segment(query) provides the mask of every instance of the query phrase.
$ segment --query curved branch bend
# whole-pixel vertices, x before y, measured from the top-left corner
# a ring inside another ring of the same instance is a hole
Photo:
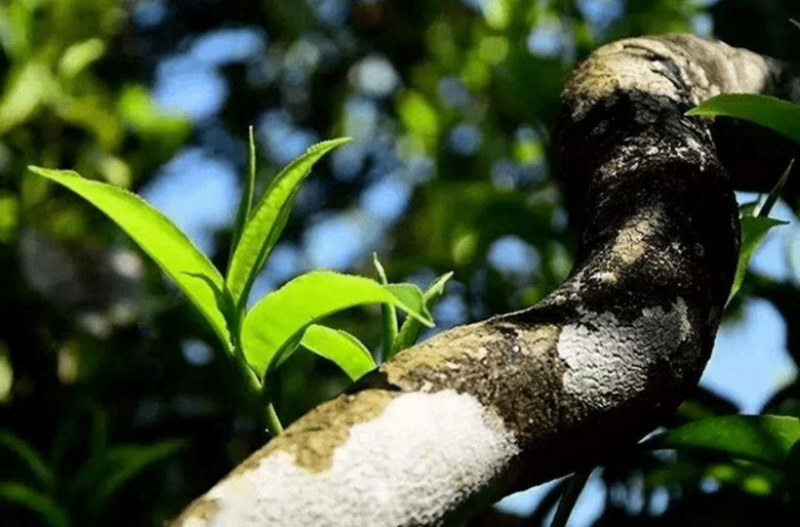
[[[185,511],[176,526],[390,526],[437,525],[459,520],[503,495],[602,461],[634,443],[670,413],[696,384],[709,357],[735,269],[739,245],[737,210],[729,177],[719,160],[708,122],[684,116],[684,111],[721,92],[777,92],[787,86],[779,63],[742,50],[688,36],[625,39],[599,49],[575,71],[563,94],[560,133],[560,174],[581,235],[578,262],[569,280],[535,307],[454,329],[402,353],[348,393],[311,411],[247,460]]]

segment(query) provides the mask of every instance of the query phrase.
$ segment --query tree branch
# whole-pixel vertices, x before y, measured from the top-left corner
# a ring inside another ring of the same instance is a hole
[[[437,525],[457,521],[504,495],[600,462],[626,449],[671,413],[697,382],[708,359],[735,270],[739,245],[738,215],[729,177],[719,160],[708,121],[685,117],[683,113],[703,100],[722,92],[777,92],[787,86],[781,64],[745,51],[687,36],[627,39],[601,48],[576,69],[563,94],[560,130],[561,173],[573,219],[582,234],[577,264],[570,279],[535,307],[454,329],[402,353],[344,395],[313,410],[248,459],[184,512],[176,526],[372,525]]]

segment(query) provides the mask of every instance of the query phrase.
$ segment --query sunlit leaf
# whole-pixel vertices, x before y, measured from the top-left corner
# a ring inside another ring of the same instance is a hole
[[[31,171],[68,188],[88,201],[107,215],[119,226],[144,250],[178,286],[206,319],[227,349],[231,350],[231,340],[226,321],[227,300],[222,277],[214,266],[170,220],[139,197],[122,189],[103,183],[82,178],[76,172],[29,167]]]
[[[316,271],[301,276],[291,281],[259,302],[246,316],[242,328],[242,339],[245,355],[249,363],[259,375],[263,375],[284,350],[284,346],[311,324],[331,314],[360,305],[388,302],[405,311],[428,327],[433,325],[430,315],[425,305],[422,293],[415,286],[408,284],[396,284],[385,286],[367,278],[324,271]]]
[[[354,336],[346,332],[318,325],[311,325],[306,330],[302,340],[301,346],[337,364],[353,381],[357,380],[377,366],[368,349]]]
[[[285,225],[297,194],[302,184],[316,162],[331,150],[349,141],[348,137],[318,143],[308,149],[306,153],[296,159],[277,175],[270,185],[243,231],[239,242],[234,252],[226,280],[227,285],[236,306],[240,309],[246,304],[249,291],[256,276],[266,261],[268,256],[278,239]]]
[[[46,462],[36,450],[21,438],[7,430],[0,430],[0,447],[10,451],[21,461],[45,488],[49,488],[52,484],[53,480],[53,476],[51,471]]]
[[[409,316],[404,322],[393,344],[391,353],[383,359],[387,360],[403,349],[410,347],[416,343],[422,330],[423,326],[419,321]],[[443,294],[446,284],[454,274],[450,272],[439,277],[428,289],[424,294],[424,300],[426,306],[430,311]]]
[[[230,256],[231,260],[238,244],[243,231],[250,217],[251,213],[254,189],[255,185],[256,165],[256,150],[253,126],[250,126],[248,130],[248,159],[246,176],[236,220],[233,229]]]
[[[656,436],[646,441],[643,446],[652,449],[698,450],[750,461],[775,465],[779,465],[785,461],[790,450],[800,438],[800,420],[794,417],[765,415],[757,416],[744,416],[739,415],[718,417],[692,422]]]
[[[392,352],[392,347],[398,332],[398,323],[396,309],[393,304],[381,304],[382,326],[382,349],[384,358],[389,357]],[[373,253],[373,264],[376,270],[379,282],[384,285],[388,285],[387,277],[384,268],[378,258],[377,253]]]
[[[0,502],[7,502],[26,509],[34,513],[47,525],[51,527],[67,527],[71,524],[67,513],[49,496],[22,484],[14,482],[0,482]]]
[[[768,128],[800,144],[800,106],[774,97],[757,94],[723,94],[710,99],[688,112],[688,116],[722,116],[742,119]]]

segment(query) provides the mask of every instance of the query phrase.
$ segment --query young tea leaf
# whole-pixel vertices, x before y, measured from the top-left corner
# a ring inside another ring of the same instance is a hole
[[[423,326],[414,318],[408,317],[404,322],[398,334],[393,343],[390,354],[383,358],[387,361],[397,353],[413,345],[417,342]],[[424,300],[427,308],[431,309],[442,296],[446,285],[454,273],[450,272],[439,277],[428,289],[424,294]]]
[[[305,274],[291,281],[259,302],[246,316],[242,328],[242,340],[247,361],[260,377],[278,360],[288,344],[310,325],[327,316],[342,310],[365,304],[390,303],[403,310],[426,326],[432,327],[433,323],[424,302],[422,293],[414,286],[407,284],[384,286],[370,279],[326,271],[318,271]]]
[[[28,167],[31,171],[71,190],[88,201],[108,216],[140,246],[179,287],[208,322],[228,351],[232,350],[231,337],[227,326],[228,301],[222,276],[202,252],[198,250],[184,233],[160,212],[136,195],[111,185],[83,178],[73,171],[52,170],[36,167]]]
[[[753,94],[723,94],[710,99],[685,114],[689,116],[722,116],[742,119],[768,128],[800,144],[800,106],[783,100],[768,96]]]
[[[248,155],[247,172],[235,223],[233,227],[233,232],[229,260],[232,260],[234,252],[239,243],[243,231],[250,217],[255,184],[256,166],[256,151],[254,133],[253,127],[251,125],[248,130]]]
[[[384,357],[388,357],[391,353],[391,349],[398,332],[398,325],[396,309],[392,304],[381,304],[382,322],[382,349]],[[377,253],[373,253],[373,264],[377,273],[379,281],[382,285],[388,285],[387,277],[384,269],[378,258]]]
[[[734,415],[706,419],[692,422],[648,439],[643,444],[646,448],[657,449],[698,450],[750,461],[773,465],[780,465],[785,461],[792,447],[800,438],[800,419],[793,417],[765,415],[755,416]]]
[[[282,232],[300,187],[316,162],[331,150],[349,141],[347,137],[320,143],[309,148],[307,152],[292,162],[276,176],[262,198],[244,229],[233,255],[227,276],[226,282],[238,312],[243,311],[252,284]]]
[[[311,325],[306,330],[302,340],[301,346],[337,364],[354,382],[377,366],[368,349],[354,336],[346,332],[319,325]],[[286,352],[282,361],[291,353]]]

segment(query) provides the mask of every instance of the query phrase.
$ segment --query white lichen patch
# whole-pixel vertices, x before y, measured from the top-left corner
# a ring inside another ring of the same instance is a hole
[[[623,400],[642,393],[648,385],[648,377],[658,364],[667,366],[691,331],[686,303],[679,297],[668,310],[658,307],[644,309],[640,317],[630,322],[621,322],[613,313],[600,313],[584,312],[581,322],[565,326],[560,333],[557,345],[557,351],[566,368],[562,378],[564,390],[593,408],[611,408]]]
[[[618,233],[612,246],[612,255],[619,259],[624,265],[631,265],[641,258],[645,253],[648,246],[646,241],[649,236],[656,231],[661,221],[661,211],[657,209],[644,214],[634,217],[623,226]]]
[[[499,417],[471,396],[450,391],[431,393],[407,393],[394,398],[377,418],[353,426],[346,442],[335,450],[331,467],[321,472],[313,473],[297,465],[293,455],[282,450],[274,451],[245,473],[235,473],[212,489],[204,498],[214,502],[213,513],[205,520],[185,520],[184,526],[202,527],[297,526],[396,526],[434,524],[501,473],[519,451],[512,434],[505,430]]]

